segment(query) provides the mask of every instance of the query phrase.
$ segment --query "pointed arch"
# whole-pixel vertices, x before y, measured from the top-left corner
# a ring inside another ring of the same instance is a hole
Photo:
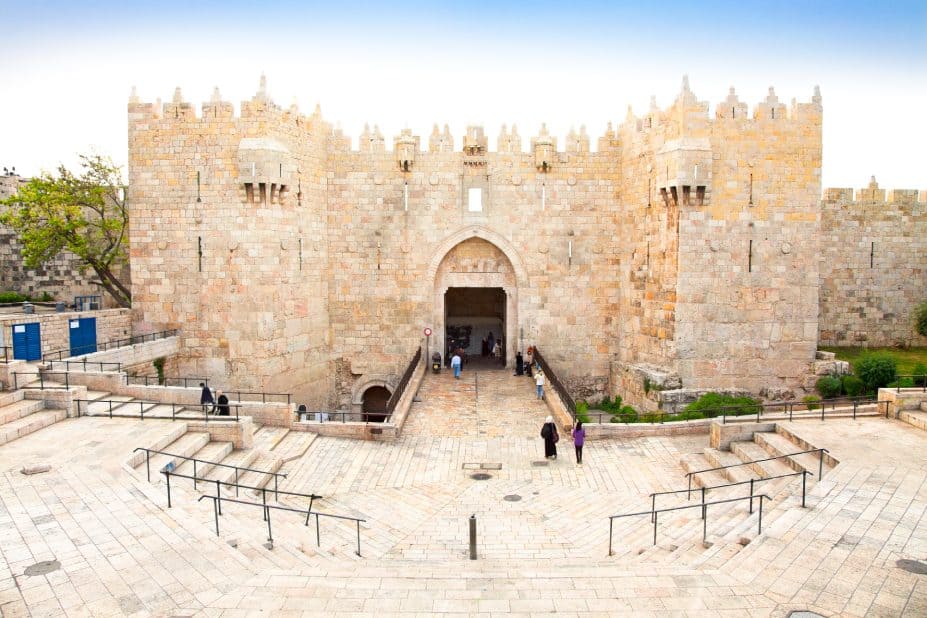
[[[513,268],[518,288],[523,288],[527,286],[528,280],[527,271],[517,249],[512,244],[508,239],[493,231],[481,226],[474,225],[462,229],[452,234],[439,243],[434,251],[428,267],[426,276],[428,281],[435,281],[440,265],[447,254],[460,243],[472,238],[480,238],[494,245],[506,256]]]

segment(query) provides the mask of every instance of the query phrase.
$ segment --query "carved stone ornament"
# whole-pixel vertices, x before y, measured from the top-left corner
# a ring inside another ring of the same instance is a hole
[[[792,249],[791,243],[787,242],[783,242],[780,249],[782,253],[787,255],[791,253]]]

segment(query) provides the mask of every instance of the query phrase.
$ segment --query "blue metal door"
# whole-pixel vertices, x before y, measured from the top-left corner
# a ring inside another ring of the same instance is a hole
[[[26,360],[28,361],[41,359],[41,331],[39,323],[29,323],[27,324],[17,324],[12,326],[12,337],[13,343],[14,359]]]
[[[96,318],[69,319],[70,345],[70,352],[71,356],[75,356],[92,353],[97,351],[96,327]]]

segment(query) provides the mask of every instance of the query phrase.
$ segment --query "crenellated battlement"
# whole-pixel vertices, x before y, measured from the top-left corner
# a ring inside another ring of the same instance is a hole
[[[848,205],[852,204],[863,205],[890,204],[903,205],[913,205],[927,203],[927,190],[919,191],[915,189],[897,189],[887,190],[880,187],[873,175],[868,186],[855,190],[851,188],[825,188],[823,200],[824,203]]]

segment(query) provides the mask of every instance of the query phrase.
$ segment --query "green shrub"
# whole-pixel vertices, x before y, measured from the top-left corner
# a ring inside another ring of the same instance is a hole
[[[856,376],[847,374],[841,377],[841,384],[843,392],[850,397],[858,397],[863,393],[864,385],[862,381]]]
[[[28,297],[13,291],[8,291],[4,292],[0,292],[0,303],[16,303],[28,301]]]
[[[923,336],[927,336],[927,299],[918,305],[915,311],[915,328],[918,334]]]
[[[880,388],[888,385],[896,379],[897,371],[897,363],[894,357],[885,353],[871,353],[863,356],[855,365],[856,374],[863,383],[867,393],[874,393]]]
[[[809,395],[804,397],[802,401],[805,403],[808,410],[814,410],[818,409],[821,399],[821,398],[815,395]]]
[[[896,380],[886,385],[886,388],[911,388],[915,386],[914,380],[910,377],[905,377]]]
[[[51,295],[46,291],[44,291],[38,300],[42,302],[50,302],[54,300],[54,297]]]
[[[824,400],[839,397],[842,391],[842,383],[840,379],[834,376],[826,376],[819,379],[816,384],[816,390]]]
[[[916,386],[927,386],[927,366],[922,363],[918,363],[913,367],[912,373],[915,377],[914,378],[914,382]]]
[[[588,413],[588,402],[581,400],[576,402],[576,419],[586,424],[591,423]]]
[[[165,378],[164,367],[166,360],[164,357],[160,357],[153,360],[152,363],[157,373],[159,385],[164,385]]]
[[[694,402],[686,406],[683,413],[698,412],[702,414],[702,418],[709,418],[720,415],[732,415],[736,416],[754,414],[758,412],[760,408],[759,402],[753,398],[744,396],[738,397],[716,393],[706,393]]]

